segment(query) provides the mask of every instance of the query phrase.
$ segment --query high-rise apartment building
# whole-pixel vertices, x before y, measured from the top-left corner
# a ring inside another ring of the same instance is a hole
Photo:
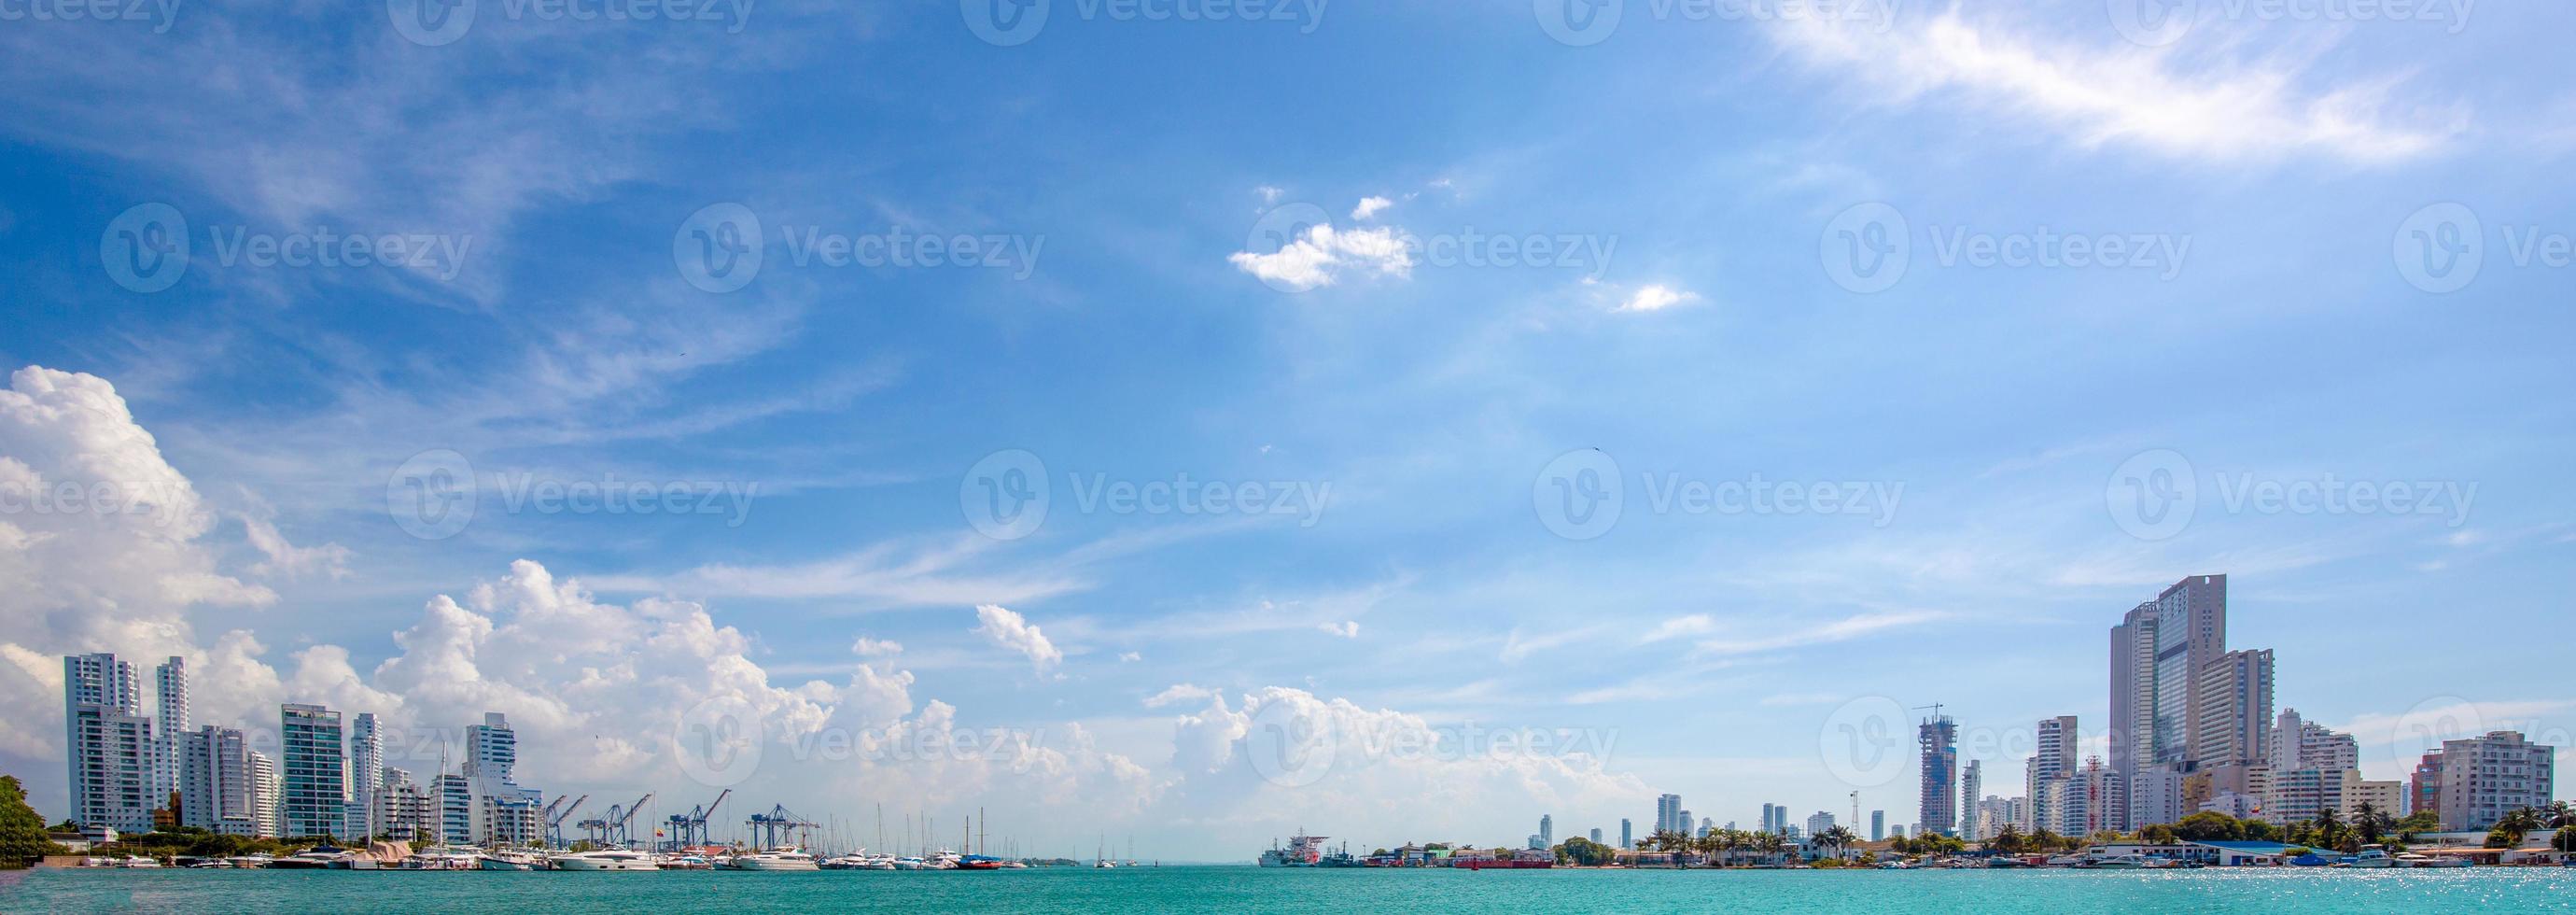
[[[2038,721],[2036,725],[2036,749],[2026,766],[2025,781],[2026,812],[2015,822],[2026,833],[2043,827],[2055,833],[2061,826],[2063,813],[2056,805],[2065,792],[2045,790],[2049,784],[2068,779],[2077,768],[2079,732],[2077,715],[2064,715]]]
[[[1683,829],[1679,824],[1680,806],[1681,800],[1679,795],[1666,793],[1658,796],[1654,832],[1679,832]]]
[[[179,752],[183,737],[190,729],[189,701],[184,658],[171,656],[155,668],[155,751],[157,767],[157,799],[154,806],[169,804],[168,797],[180,789]]]
[[[67,786],[71,819],[85,826],[107,826],[121,831],[146,832],[153,828],[152,811],[168,803],[163,783],[166,761],[151,721],[142,714],[140,682],[134,666],[107,653],[65,656],[64,663]]]
[[[1538,834],[1540,841],[1540,848],[1554,847],[1552,816],[1543,814],[1539,822],[1539,830]]]
[[[343,816],[352,832],[369,837],[384,834],[378,795],[381,790],[384,764],[383,746],[379,720],[374,713],[358,713],[351,723],[348,735],[348,763],[349,793],[348,812]]]
[[[2293,709],[2284,709],[2277,718],[2271,731],[2270,758],[2275,771],[2314,769],[2333,775],[2358,767],[2359,758],[2357,742],[2354,737],[2305,720]]]
[[[1977,803],[1982,796],[1982,766],[1980,760],[1969,760],[1960,772],[1958,802],[1959,817],[1956,827],[1961,838],[1970,841],[1980,841],[1985,836],[1978,830]]]
[[[2461,830],[2490,829],[2505,813],[2523,807],[2545,807],[2550,803],[2554,782],[2554,747],[2528,742],[2522,732],[2494,731],[2479,737],[2444,741],[2439,765],[2440,785],[2437,808],[2446,828]]]
[[[2111,769],[2125,780],[2147,765],[2186,765],[2193,761],[2191,739],[2199,732],[2197,695],[2200,670],[2218,661],[2226,650],[2226,575],[2207,575],[2189,577],[2164,590],[2157,598],[2134,607],[2111,632],[2110,680],[2111,730]]]
[[[1921,829],[1926,832],[1955,833],[1959,819],[1955,795],[1957,768],[1956,725],[1948,715],[1938,715],[1922,721],[1917,730],[1921,756],[1920,813]]]
[[[2191,746],[2192,762],[2197,769],[2266,761],[2269,757],[2274,681],[2271,649],[2228,651],[2200,670],[2196,701],[2199,706]]]
[[[343,725],[340,713],[317,705],[288,703],[281,706],[282,794],[280,800],[281,829],[290,837],[326,835],[343,837],[353,835],[346,829],[347,779]]]
[[[282,801],[283,787],[280,769],[275,758],[253,750],[249,755],[253,780],[254,816],[258,823],[258,835],[263,838],[275,838],[283,836]]]
[[[1620,822],[1620,840],[1619,847],[1623,849],[1633,849],[1635,845],[1632,823],[1628,818],[1622,818]]]
[[[1870,815],[1870,840],[1874,842],[1886,840],[1885,810],[1873,810]]]
[[[180,736],[176,753],[180,774],[180,824],[226,835],[257,836],[262,834],[257,795],[258,780],[247,738],[242,731],[210,725]]]

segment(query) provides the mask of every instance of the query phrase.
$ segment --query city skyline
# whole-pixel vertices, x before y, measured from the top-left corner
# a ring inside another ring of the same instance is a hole
[[[2143,39],[2089,0],[2006,6],[1889,6],[1885,22],[1673,17],[1634,2],[1596,33],[1522,4],[1329,4],[1314,22],[1132,20],[1058,5],[1040,34],[1002,33],[946,4],[760,7],[736,24],[547,19],[537,3],[427,35],[375,4],[178,5],[176,22],[18,21],[0,31],[1,117],[0,270],[11,279],[0,356],[0,764],[50,817],[72,807],[74,746],[150,737],[155,792],[208,724],[282,738],[281,704],[320,706],[422,787],[487,712],[508,717],[519,784],[679,813],[724,791],[815,816],[959,821],[975,808],[1033,848],[1085,852],[1105,831],[1169,861],[1293,833],[1520,842],[1536,822],[1645,828],[1668,792],[1698,825],[1886,810],[1889,830],[1971,826],[1985,797],[2028,794],[2042,720],[2078,721],[2053,758],[2093,796],[2192,797],[2204,775],[2252,790],[2260,705],[2352,737],[2356,796],[2406,784],[2441,742],[2517,730],[2569,761],[2576,698],[2544,677],[2576,630],[2566,616],[2568,381],[2569,102],[2554,79],[2576,9],[2482,4],[2471,23],[2323,22],[2230,6]],[[140,718],[77,720],[63,658],[107,651],[131,662]],[[1917,728],[1937,703],[1980,790],[1922,790]],[[230,786],[271,776],[217,735],[204,772]],[[2203,636],[2185,577],[2225,574],[2228,608]],[[2115,702],[2107,630],[2148,605],[2133,652]],[[155,667],[176,656],[186,697],[154,721]],[[2345,793],[2344,768],[2298,767],[2298,798]],[[294,814],[329,819],[318,786]]]

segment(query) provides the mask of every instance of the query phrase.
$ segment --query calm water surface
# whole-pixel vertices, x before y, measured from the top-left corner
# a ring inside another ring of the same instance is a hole
[[[1560,871],[1488,872],[1272,869],[1209,866],[1095,870],[1066,868],[984,873],[886,872],[742,873],[722,872],[598,873],[43,870],[0,873],[0,912],[152,911],[201,913],[521,911],[731,915],[756,912],[919,911],[1098,912],[1131,911],[1501,913],[1550,911],[1860,913],[1902,911],[2038,913],[2198,911],[2265,913],[2576,911],[2576,870],[2500,869],[2395,872],[2315,871],[2054,872]]]

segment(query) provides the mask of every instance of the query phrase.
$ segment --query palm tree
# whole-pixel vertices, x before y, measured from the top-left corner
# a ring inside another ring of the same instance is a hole
[[[2388,813],[2378,809],[2374,804],[2365,801],[2357,805],[2351,820],[2352,825],[2360,834],[2363,842],[2367,844],[2379,844],[2384,836],[2396,828],[2396,819]]]
[[[1833,850],[1833,856],[1840,859],[1842,851],[1858,843],[1857,835],[1846,826],[1836,825],[1819,834],[1816,838],[1819,845]]]
[[[2499,819],[2493,827],[2493,832],[2501,834],[2504,840],[2504,847],[2516,847],[2528,833],[2542,827],[2544,814],[2540,810],[2530,807],[2522,807],[2509,812]]]
[[[1716,830],[1713,834],[1716,855],[1715,864],[1722,867],[1747,843],[1748,836],[1745,832],[1731,828]]]
[[[2547,826],[2554,829],[2567,829],[2576,826],[2576,804],[2565,800],[2552,801],[2542,812]]]

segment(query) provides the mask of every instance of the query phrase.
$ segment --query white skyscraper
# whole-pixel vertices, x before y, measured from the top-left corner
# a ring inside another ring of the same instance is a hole
[[[1979,832],[1977,805],[1982,796],[1981,773],[1981,760],[1970,760],[1965,765],[1960,774],[1959,815],[1957,826],[1961,838],[1970,841],[1980,841],[1985,837]]]
[[[369,837],[384,834],[379,799],[383,777],[383,747],[378,718],[372,713],[360,713],[354,718],[348,734],[349,786],[349,812],[346,817],[352,830]]]
[[[180,736],[177,753],[180,772],[181,824],[227,835],[256,836],[263,834],[258,805],[258,775],[245,734],[239,730],[209,726]]]
[[[274,758],[253,750],[249,755],[253,782],[253,799],[254,817],[258,824],[258,836],[265,838],[276,838],[283,835],[282,804],[283,785],[280,770]]]
[[[168,802],[161,788],[164,762],[149,719],[142,716],[139,681],[134,667],[110,654],[68,655],[64,660],[67,785],[71,819],[85,826],[107,826],[121,831],[146,832],[152,827],[151,811]]]
[[[1554,847],[1552,816],[1543,814],[1539,822],[1539,830],[1540,848]]]
[[[158,779],[156,807],[168,804],[168,795],[179,790],[180,775],[178,753],[183,736],[190,730],[189,702],[184,658],[171,656],[155,669],[156,700],[155,715],[155,745]]]
[[[1666,793],[1658,796],[1654,832],[1679,832],[1683,830],[1679,820],[1681,799],[1679,795]]]

